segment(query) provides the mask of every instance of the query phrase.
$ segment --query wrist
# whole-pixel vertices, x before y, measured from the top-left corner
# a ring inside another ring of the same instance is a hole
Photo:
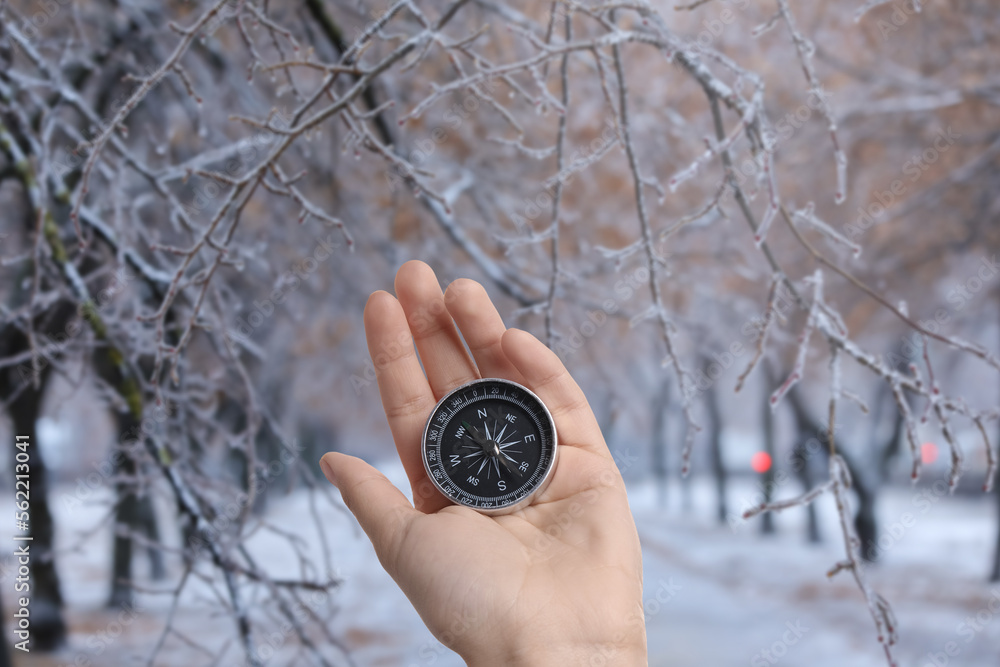
[[[619,636],[616,640],[573,643],[567,643],[554,640],[545,642],[533,641],[513,642],[504,647],[478,652],[474,655],[461,655],[468,667],[565,667],[570,665],[587,667],[591,665],[609,667],[648,667],[645,636],[638,637],[626,638]]]

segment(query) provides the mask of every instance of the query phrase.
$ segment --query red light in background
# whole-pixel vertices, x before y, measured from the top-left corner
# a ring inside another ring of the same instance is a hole
[[[937,459],[939,454],[938,448],[936,444],[928,442],[923,444],[921,447],[921,462],[926,465],[934,463]]]
[[[766,452],[756,452],[751,459],[751,466],[754,471],[758,473],[763,473],[769,470],[772,464],[772,457]]]

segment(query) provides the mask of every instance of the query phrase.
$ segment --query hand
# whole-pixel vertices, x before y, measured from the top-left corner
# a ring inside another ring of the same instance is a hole
[[[431,268],[413,260],[399,268],[395,283],[398,300],[384,291],[371,294],[364,313],[366,334],[388,423],[413,492],[414,505],[377,470],[358,458],[329,452],[320,461],[327,478],[340,489],[343,499],[371,540],[381,564],[403,590],[433,635],[475,667],[490,665],[646,665],[640,545],[623,482],[584,394],[555,354],[528,332],[506,328],[482,286],[471,280],[456,280],[443,294]],[[561,452],[550,484],[528,507],[513,514],[490,517],[449,502],[428,480],[421,458],[421,440],[425,422],[438,399],[457,386],[483,376],[511,379],[532,389],[548,407],[555,421]],[[459,336],[460,331],[473,355],[470,360]]]

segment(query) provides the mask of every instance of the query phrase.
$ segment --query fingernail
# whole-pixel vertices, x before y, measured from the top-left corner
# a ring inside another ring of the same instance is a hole
[[[332,467],[326,462],[324,458],[321,458],[319,462],[320,467],[324,475],[331,484],[337,487],[337,481]]]

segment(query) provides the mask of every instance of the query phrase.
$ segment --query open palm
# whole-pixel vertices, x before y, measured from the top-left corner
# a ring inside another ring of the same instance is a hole
[[[621,477],[584,395],[555,354],[527,332],[506,328],[483,287],[471,280],[457,280],[443,293],[431,268],[413,260],[399,268],[394,286],[399,299],[383,291],[371,294],[364,316],[368,347],[374,363],[383,406],[401,460],[413,491],[414,505],[378,471],[360,459],[336,453],[324,455],[322,466],[371,540],[382,565],[402,589],[434,635],[472,664],[588,664],[595,654],[603,655],[602,664],[645,664],[640,546]],[[455,387],[481,377],[506,378],[529,387],[546,403],[555,421],[560,443],[559,459],[551,482],[529,507],[512,514],[491,517],[449,502],[429,481],[421,459],[421,438],[426,420],[437,401]]]

